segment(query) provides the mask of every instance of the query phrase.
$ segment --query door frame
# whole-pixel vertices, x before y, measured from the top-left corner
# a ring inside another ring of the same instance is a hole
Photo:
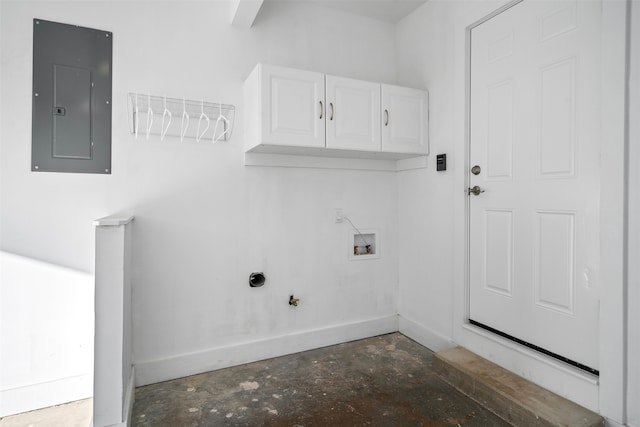
[[[464,168],[465,189],[470,188],[471,184],[471,176],[470,172],[471,164],[470,158],[471,138],[471,105],[470,101],[471,95],[471,31],[475,28],[497,16],[525,0],[511,0],[506,4],[474,22],[465,28],[465,145]],[[487,332],[486,330],[470,324],[470,285],[471,281],[470,270],[471,255],[470,246],[470,202],[471,198],[465,190],[464,209],[465,215],[465,255],[464,282],[465,280],[464,319],[465,325],[473,330]]]
[[[627,139],[626,130],[627,60],[629,0],[606,0],[602,1],[601,78],[602,103],[600,156],[601,160],[600,205],[600,301],[599,338],[600,377],[595,377],[469,324],[469,264],[470,260],[469,229],[469,198],[465,193],[469,185],[470,121],[469,99],[470,93],[470,54],[471,30],[524,0],[515,0],[486,4],[489,9],[475,8],[476,16],[468,16],[467,25],[454,28],[458,35],[454,48],[464,54],[464,58],[458,57],[455,78],[461,83],[464,78],[464,89],[456,93],[457,114],[464,115],[465,124],[463,137],[465,141],[460,154],[464,159],[464,170],[456,176],[456,188],[463,189],[455,199],[456,223],[465,225],[455,232],[454,244],[461,256],[454,261],[454,279],[457,284],[454,290],[454,339],[456,343],[544,387],[599,413],[607,418],[610,425],[623,425],[626,421],[626,379],[627,375],[626,344],[626,306],[625,245],[627,229],[625,213],[626,199],[625,193],[627,172],[625,158]]]

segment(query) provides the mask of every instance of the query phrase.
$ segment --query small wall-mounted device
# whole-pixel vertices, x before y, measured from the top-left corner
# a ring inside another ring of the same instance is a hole
[[[436,170],[439,171],[446,171],[446,154],[438,154],[436,157]]]

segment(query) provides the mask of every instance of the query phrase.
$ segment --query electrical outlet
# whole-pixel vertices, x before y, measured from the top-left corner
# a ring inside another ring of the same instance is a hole
[[[338,223],[342,223],[343,221],[343,212],[342,208],[336,208],[335,222]]]

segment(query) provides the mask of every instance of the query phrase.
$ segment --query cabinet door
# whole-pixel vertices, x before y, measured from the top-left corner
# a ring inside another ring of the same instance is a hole
[[[266,144],[307,147],[325,147],[324,104],[324,74],[281,67],[263,65],[261,81],[262,93],[262,143]]]
[[[383,84],[381,88],[382,96],[382,152],[406,153],[428,154],[428,92],[415,89]]]
[[[326,148],[366,151],[381,151],[380,132],[380,84],[334,76],[326,75],[326,100],[327,104],[326,113]]]

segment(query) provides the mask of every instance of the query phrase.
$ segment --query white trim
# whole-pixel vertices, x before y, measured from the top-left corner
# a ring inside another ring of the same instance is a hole
[[[304,154],[309,150],[299,149],[299,154],[282,154],[292,150],[290,146],[287,151],[283,149],[283,153],[245,152],[245,166],[304,168],[333,169],[360,170],[383,171],[394,172],[418,169],[428,168],[428,155],[422,155],[406,158],[402,155],[391,153],[370,153],[341,150],[324,150],[331,153],[340,155],[336,157]],[[280,147],[269,147],[273,151],[277,151]]]
[[[343,158],[300,155],[246,152],[245,155],[245,166],[279,167],[302,168],[336,169],[359,170],[387,171],[392,172],[396,171],[396,160]]]
[[[113,215],[101,218],[93,221],[94,226],[98,227],[101,226],[118,226],[125,225],[129,223],[134,220],[134,216],[128,215]]]
[[[456,345],[450,338],[438,333],[419,323],[409,319],[399,314],[398,319],[398,326],[399,332],[434,352],[437,352],[449,349],[455,347]]]
[[[602,5],[602,81],[601,120],[602,126],[600,200],[600,252],[601,256],[600,287],[600,327],[599,331],[600,353],[600,410],[602,415],[621,424],[626,424],[626,347],[624,254],[625,230],[624,212],[625,208],[625,160],[627,72],[627,0],[603,0]]]
[[[167,358],[140,362],[136,362],[136,384],[140,386],[196,374],[309,350],[398,331],[398,316],[393,314],[388,316],[357,322],[297,332],[266,339],[248,341],[238,344],[223,346]]]
[[[133,408],[135,399],[135,367],[132,367],[132,375],[130,376],[127,388],[125,391],[125,398],[123,406],[123,415],[124,419],[121,422],[104,427],[130,427],[132,423]],[[100,426],[94,426],[93,417],[90,422],[89,427],[102,427]]]
[[[235,27],[243,29],[247,29],[251,28],[263,4],[264,0],[233,0],[230,4],[230,23]]]
[[[71,402],[92,397],[93,393],[93,373],[84,374],[10,388],[0,390],[0,417],[8,416],[38,409]]]
[[[100,427],[107,425],[120,425],[128,415],[125,411],[129,410],[131,396],[127,399],[127,393],[133,393],[134,376],[132,363],[131,304],[131,286],[130,273],[131,239],[130,220],[125,220],[120,224],[96,227],[95,299],[94,378],[93,422]]]
[[[627,326],[627,386],[626,397],[627,401],[626,422],[629,426],[640,427],[640,364],[640,266],[637,262],[640,257],[640,143],[640,123],[637,119],[640,115],[640,2],[635,1],[630,5],[630,43],[628,47],[629,56],[629,85],[628,89],[627,132],[628,153],[627,158],[627,185],[626,194],[628,206],[626,222],[627,227],[626,258],[627,264],[626,285],[627,317],[625,321]]]
[[[522,2],[524,0],[511,0],[510,2],[502,6],[485,16],[479,19],[467,27],[467,42],[470,42],[470,32],[476,27],[499,15],[514,6]],[[468,113],[470,110],[470,108],[467,108]],[[470,62],[466,63],[470,66]],[[466,88],[470,88],[469,84]],[[469,44],[466,46],[469,47]]]
[[[331,169],[363,170],[394,172],[415,169],[426,168],[428,159],[426,155],[408,158],[401,158],[407,156],[390,153],[371,153],[341,150],[324,150],[331,153],[340,155],[335,157],[304,154],[308,149],[299,149],[297,154],[286,154],[275,152],[245,152],[245,166],[304,168]],[[282,147],[268,147],[272,151],[279,151]],[[295,150],[290,147],[285,147],[289,150],[282,149],[283,152]]]
[[[132,425],[133,408],[135,399],[135,366],[132,366],[131,372],[126,390],[125,391],[125,397],[123,407],[123,416],[124,418],[121,424],[123,427]]]
[[[621,424],[615,421],[609,419],[605,419],[605,426],[608,427],[625,427],[626,425]]]

